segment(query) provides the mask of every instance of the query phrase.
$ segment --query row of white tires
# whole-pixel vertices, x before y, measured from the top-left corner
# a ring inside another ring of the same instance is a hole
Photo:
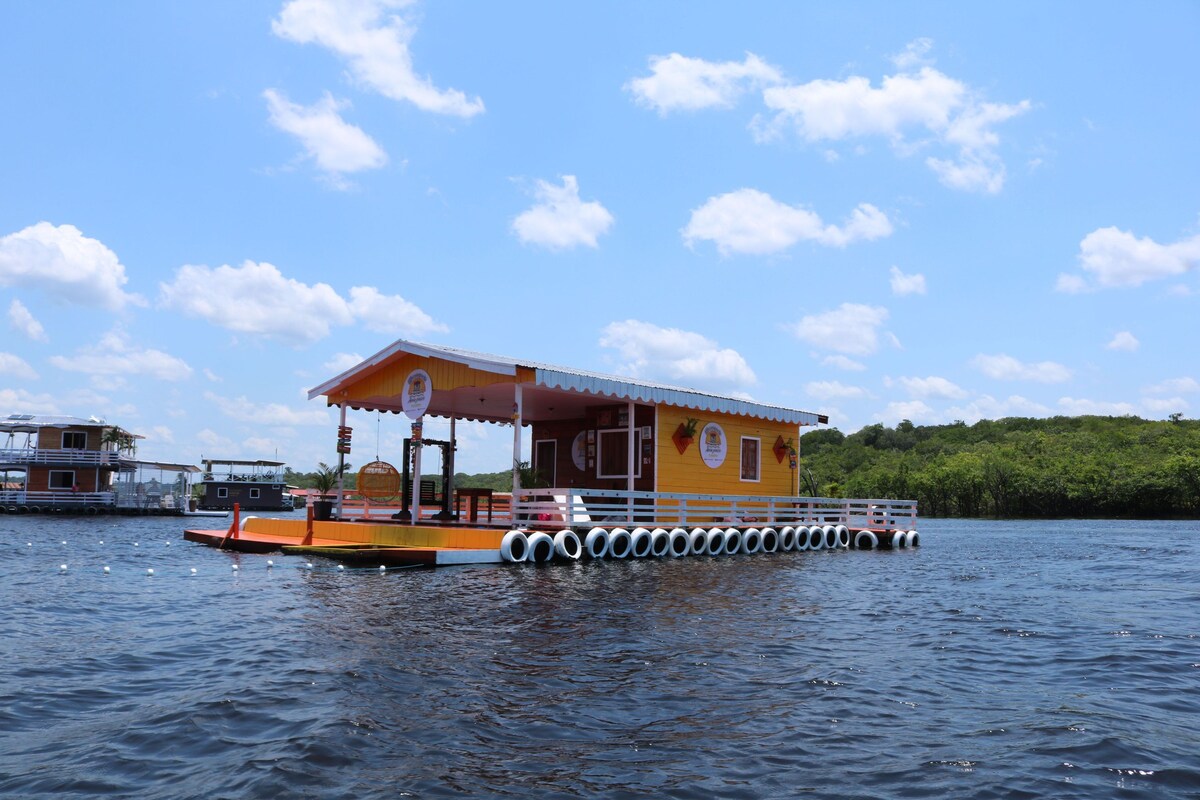
[[[585,556],[593,559],[612,558],[678,557],[704,555],[709,556],[849,548],[853,542],[861,549],[872,549],[880,545],[877,537],[869,548],[866,540],[859,544],[862,534],[871,531],[860,531],[854,539],[845,525],[749,528],[743,531],[736,528],[655,529],[591,528],[582,541],[572,530],[564,529],[553,535],[543,532],[510,531],[503,537],[500,552],[503,559],[510,562],[546,562],[554,559],[577,560]],[[895,533],[902,542],[895,547],[920,544],[916,531]]]

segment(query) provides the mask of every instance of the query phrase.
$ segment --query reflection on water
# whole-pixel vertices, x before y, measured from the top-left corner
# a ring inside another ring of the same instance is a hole
[[[399,570],[344,570],[294,557],[226,554],[181,541],[179,519],[0,518],[0,741],[0,795],[89,797],[438,796],[906,797],[1192,797],[1198,784],[1200,588],[1192,575],[1200,540],[1192,523],[924,521],[922,549],[894,552],[817,552],[721,558]]]

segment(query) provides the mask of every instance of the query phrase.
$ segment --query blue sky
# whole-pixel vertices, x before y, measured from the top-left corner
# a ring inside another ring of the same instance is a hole
[[[0,413],[96,414],[145,436],[139,455],[196,464],[200,457],[278,457],[303,470],[333,459],[335,414],[305,391],[400,337],[698,388],[822,413],[847,434],[867,424],[1091,413],[1194,417],[1200,404],[1200,90],[1200,5],[1194,2],[1118,3],[515,3],[239,0],[235,2],[7,3],[0,11]],[[490,472],[509,465],[511,431],[463,425],[459,469]],[[355,414],[355,463],[380,455],[397,463],[403,420]]]

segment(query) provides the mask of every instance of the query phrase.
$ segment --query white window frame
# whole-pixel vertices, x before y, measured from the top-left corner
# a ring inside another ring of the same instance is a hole
[[[628,428],[598,429],[596,440],[596,478],[601,479],[627,479],[628,475],[624,470],[619,474],[602,474],[601,471],[603,446],[603,442],[607,435],[618,434],[627,441],[629,432]],[[635,478],[640,478],[642,475],[640,451],[640,447],[642,440],[640,430],[635,430],[634,434],[635,462]]]
[[[63,430],[62,434],[61,449],[80,450],[87,450],[87,435],[86,431]],[[82,437],[84,443],[77,447],[67,445],[67,436],[76,437]]]
[[[216,495],[218,499],[228,499],[228,487],[217,487],[217,495]]]
[[[249,491],[249,499],[260,499],[261,493],[260,489],[257,487],[252,487]]]
[[[761,483],[762,449],[761,447],[762,441],[760,437],[745,436],[740,436],[739,464],[739,478],[743,482]],[[747,478],[744,473],[745,463],[745,442],[750,441],[755,442],[755,475],[751,478]]]
[[[73,488],[76,484],[76,476],[74,470],[50,470],[48,474],[48,481],[47,488],[51,490],[68,490]],[[54,475],[68,475],[69,479],[66,486],[55,486]]]

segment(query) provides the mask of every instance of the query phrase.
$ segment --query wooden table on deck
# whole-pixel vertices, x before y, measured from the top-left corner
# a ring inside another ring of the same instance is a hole
[[[480,498],[487,498],[488,502],[487,513],[487,520],[490,524],[492,520],[492,499],[493,490],[489,488],[455,488],[455,515],[458,517],[460,500],[465,497],[469,499],[469,505],[468,520],[474,522],[478,521],[479,502]]]

